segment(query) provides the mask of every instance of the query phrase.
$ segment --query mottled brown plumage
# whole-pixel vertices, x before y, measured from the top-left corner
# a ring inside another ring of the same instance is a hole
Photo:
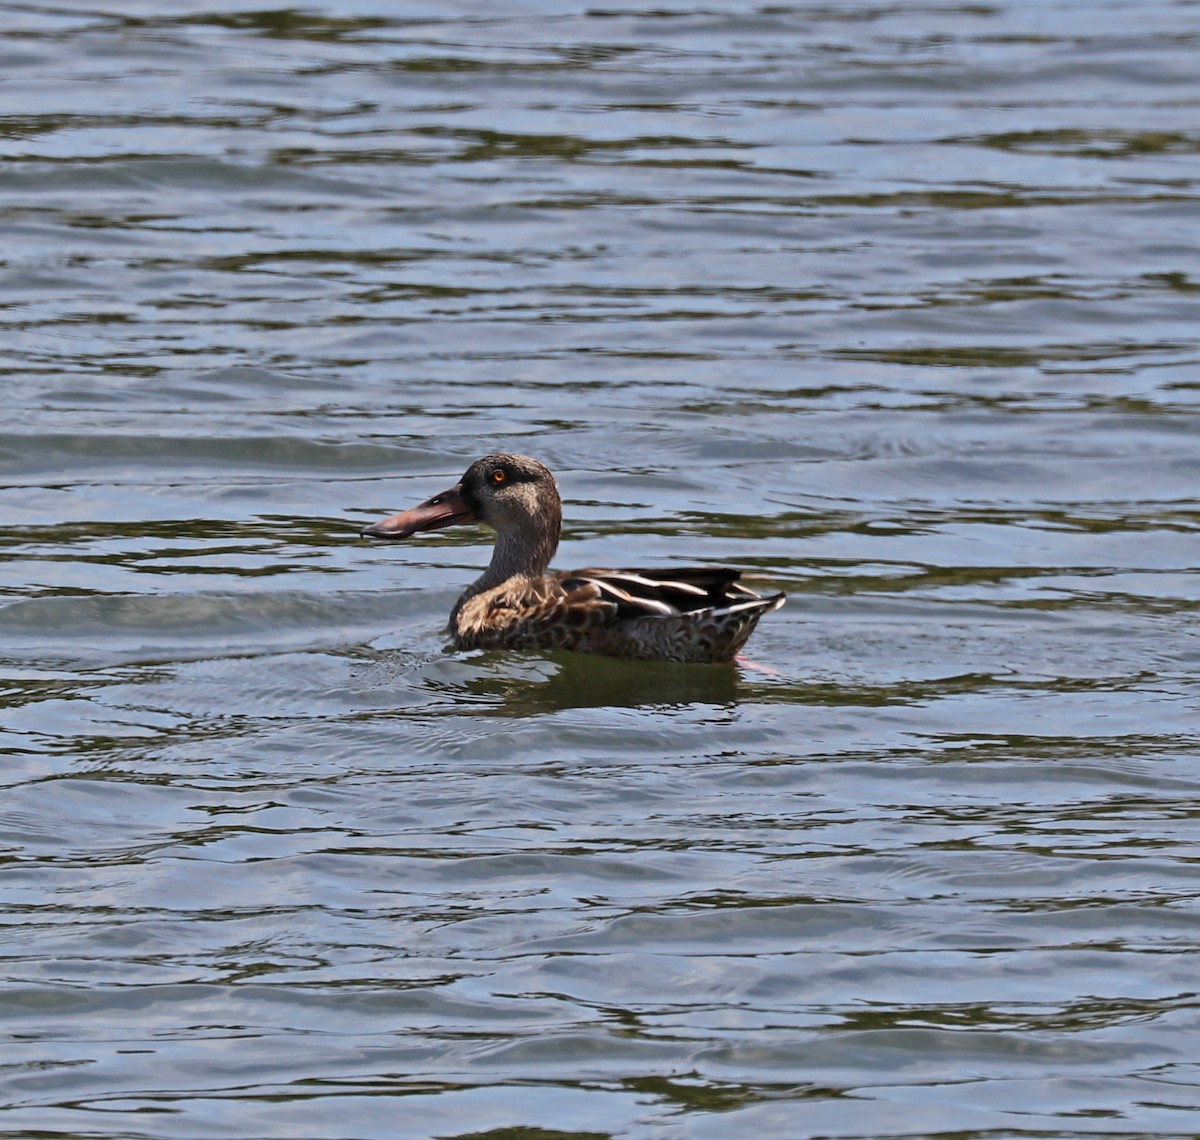
[[[362,536],[401,539],[417,532],[476,520],[492,527],[497,535],[493,558],[486,572],[461,595],[450,616],[450,629],[459,648],[570,649],[624,657],[707,663],[730,661],[747,639],[762,615],[784,604],[783,593],[763,597],[741,584],[737,570],[717,567],[672,568],[668,571],[589,569],[548,574],[546,569],[557,547],[561,529],[561,500],[551,472],[538,461],[519,455],[498,452],[472,463],[458,484],[417,507],[362,529]]]

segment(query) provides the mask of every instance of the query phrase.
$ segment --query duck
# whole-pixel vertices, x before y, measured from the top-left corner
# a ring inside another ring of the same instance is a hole
[[[448,620],[452,639],[458,649],[550,650],[565,649],[617,657],[687,663],[725,663],[733,660],[762,617],[785,603],[784,592],[764,596],[742,584],[740,570],[719,566],[673,567],[667,571],[598,568],[548,572],[561,536],[562,502],[555,479],[545,464],[525,455],[497,452],[474,461],[455,485],[412,508],[361,528],[360,537],[400,541],[420,532],[479,522],[495,531],[494,551],[488,568],[459,597]]]

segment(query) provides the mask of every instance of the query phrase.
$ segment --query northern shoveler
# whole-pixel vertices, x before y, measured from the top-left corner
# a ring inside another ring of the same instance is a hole
[[[699,663],[729,662],[750,636],[760,617],[784,604],[784,593],[762,596],[739,583],[740,571],[723,567],[688,567],[657,571],[638,569],[593,569],[546,573],[561,536],[561,499],[552,473],[539,461],[517,454],[496,453],[474,461],[456,485],[413,508],[361,529],[360,536],[403,540],[416,532],[481,521],[497,533],[489,568],[458,598],[450,617],[450,629],[458,648],[569,649],[621,657]]]

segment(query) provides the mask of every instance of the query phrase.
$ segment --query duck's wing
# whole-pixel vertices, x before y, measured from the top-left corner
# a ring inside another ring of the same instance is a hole
[[[594,588],[599,598],[615,605],[614,617],[621,619],[648,616],[673,616],[707,610],[727,610],[745,603],[757,603],[764,600],[761,595],[740,583],[740,571],[725,567],[686,567],[663,570],[592,568],[564,573],[556,576],[562,590],[567,594],[586,588]]]
[[[660,572],[637,569],[575,571],[561,576],[561,586],[571,591],[594,591],[595,605],[606,603],[614,608],[614,614],[579,640],[576,647],[617,655],[663,660],[713,663],[731,661],[753,631],[760,617],[784,604],[784,593],[763,596],[741,583],[739,571],[721,567],[694,567]]]

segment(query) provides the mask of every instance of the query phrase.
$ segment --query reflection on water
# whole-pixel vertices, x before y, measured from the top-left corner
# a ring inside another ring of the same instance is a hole
[[[460,679],[426,677],[425,686],[458,706],[482,702],[490,715],[531,717],[571,708],[622,708],[652,711],[700,705],[725,706],[730,717],[736,700],[751,693],[736,668],[725,666],[685,667],[677,664],[601,658],[566,651],[525,659],[520,655],[487,655],[483,667],[470,668],[476,662],[465,662],[456,668],[465,675]]]
[[[0,494],[7,524],[0,536],[0,830],[4,1136],[178,1137],[1191,1135],[1198,1104],[1194,1004],[1197,448],[1196,7],[1182,0],[1019,3],[566,8],[549,0],[401,13],[369,0],[263,11],[130,1],[111,9],[7,6],[0,122]],[[560,566],[736,564],[790,593],[735,667],[676,666],[566,655],[458,655],[447,646],[445,615],[488,558],[487,537],[469,528],[377,549],[356,540],[358,525],[418,499],[497,446],[535,454],[556,471],[567,505]]]

